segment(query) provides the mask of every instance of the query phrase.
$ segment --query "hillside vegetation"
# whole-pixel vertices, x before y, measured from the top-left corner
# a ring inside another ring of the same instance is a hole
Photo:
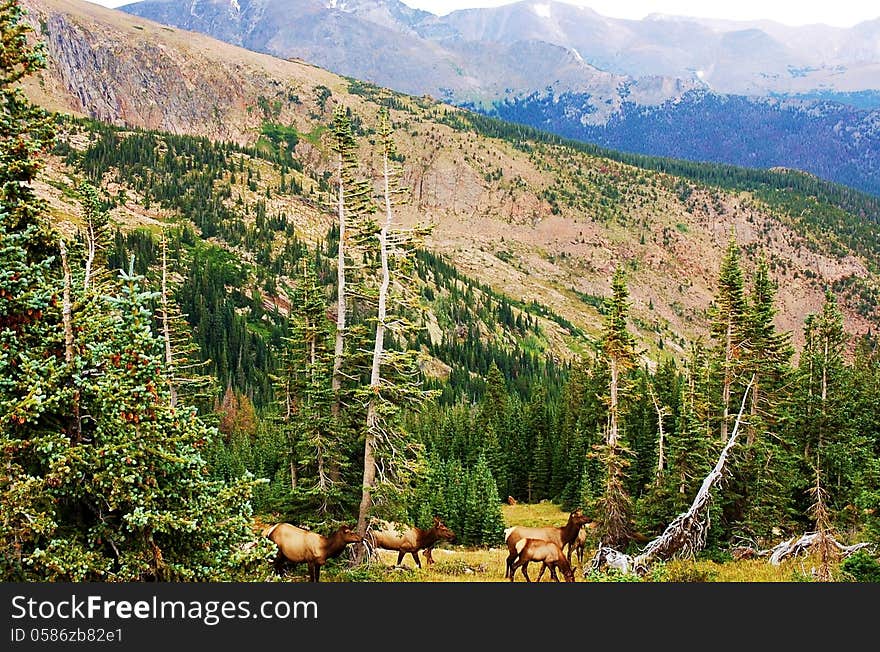
[[[580,507],[596,522],[601,543],[629,551],[640,538],[656,536],[687,507],[734,431],[743,433],[707,514],[708,536],[694,545],[717,559],[742,540],[764,548],[780,536],[814,529],[848,540],[877,539],[880,471],[880,352],[876,346],[878,225],[874,198],[800,174],[710,166],[612,153],[293,63],[216,45],[92,6],[38,5],[33,34],[21,29],[15,2],[1,18],[17,49],[2,54],[11,78],[35,76],[42,64],[24,40],[45,35],[50,60],[41,80],[4,86],[13,136],[0,144],[8,164],[2,188],[1,306],[0,415],[4,469],[4,577],[31,580],[207,580],[260,578],[272,546],[254,534],[255,526],[285,519],[326,533],[345,522],[363,534],[374,516],[427,525],[440,516],[467,548],[497,548],[504,538],[504,500]],[[216,546],[198,524],[201,515],[234,523]],[[352,579],[371,579],[361,546],[354,546]],[[180,96],[162,85],[166,75],[184,81]],[[225,88],[236,101],[220,106]]]

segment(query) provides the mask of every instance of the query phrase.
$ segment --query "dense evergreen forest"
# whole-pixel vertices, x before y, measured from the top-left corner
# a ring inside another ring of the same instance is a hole
[[[870,108],[862,109],[836,102],[833,96],[822,103],[786,100],[781,98],[764,99],[691,90],[675,100],[648,107],[625,101],[621,111],[602,125],[584,124],[581,119],[591,97],[580,93],[538,93],[494,103],[486,113],[507,121],[523,123],[569,138],[596,144],[606,148],[661,157],[673,156],[693,161],[723,161],[729,164],[754,168],[786,167],[802,170],[877,195],[880,189],[876,164],[866,152],[873,148],[867,142],[873,139]],[[809,140],[803,138],[804,132],[812,135]]]
[[[335,174],[317,175],[289,153],[290,133],[268,127],[258,148],[56,117],[29,103],[15,84],[42,66],[41,50],[30,47],[17,2],[0,3],[3,39],[16,45],[1,52],[4,133],[0,145],[0,488],[4,579],[85,581],[254,579],[272,550],[255,536],[254,519],[285,520],[323,530],[356,520],[361,533],[373,516],[426,525],[439,515],[467,546],[494,546],[503,542],[502,500],[555,501],[567,509],[582,507],[598,524],[601,543],[626,549],[638,535],[656,535],[689,504],[730,436],[744,395],[744,438],[734,451],[729,475],[711,508],[706,555],[721,559],[738,541],[769,542],[776,531],[801,532],[816,528],[815,497],[819,486],[834,529],[854,539],[880,541],[880,351],[872,335],[850,343],[832,287],[823,308],[805,321],[802,352],[773,323],[778,295],[765,261],[747,276],[736,239],[731,238],[719,269],[708,340],[692,342],[685,357],[645,358],[629,329],[629,293],[624,266],[618,266],[601,307],[602,335],[594,340],[542,305],[518,302],[467,276],[424,247],[427,224],[403,230],[394,220],[394,205],[406,199],[389,119],[371,127],[385,167],[381,179],[368,179],[356,155],[355,136],[362,119],[338,107],[326,127]],[[859,251],[876,252],[876,203],[865,195],[807,177],[666,161],[665,171],[725,187],[749,187],[790,204],[817,197],[801,228],[833,231]],[[49,153],[63,160],[77,179],[63,190],[80,202],[83,219],[74,237],[57,230],[30,185]],[[120,230],[108,218],[119,197],[106,190],[114,182],[172,216],[161,227]],[[329,224],[319,238],[306,238],[266,200],[277,194],[295,197]],[[458,128],[501,135],[527,148],[549,143],[546,136],[485,118],[441,115]],[[548,354],[546,322],[564,327],[584,351],[571,363]],[[278,185],[264,184],[265,164],[280,171]],[[616,155],[654,170],[661,161]]]

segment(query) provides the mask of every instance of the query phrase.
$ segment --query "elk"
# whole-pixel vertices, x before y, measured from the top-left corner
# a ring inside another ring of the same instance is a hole
[[[577,536],[574,541],[570,542],[567,549],[567,561],[571,564],[572,555],[573,551],[576,555],[579,566],[583,566],[583,558],[587,537],[587,529],[581,528],[578,532]]]
[[[397,566],[401,564],[406,554],[411,554],[417,566],[421,568],[418,551],[422,550],[428,565],[434,563],[431,554],[432,547],[440,540],[454,541],[456,534],[444,524],[440,518],[435,516],[433,525],[429,530],[385,521],[374,521],[374,527],[369,530],[367,536],[368,541],[374,547],[398,552]]]
[[[309,570],[309,581],[318,582],[321,567],[331,558],[338,556],[349,543],[361,542],[362,538],[347,525],[343,525],[328,537],[287,523],[279,523],[263,529],[262,536],[272,540],[278,547],[278,553],[273,563],[276,573],[281,574],[286,561],[294,564],[306,562]]]
[[[521,568],[521,572],[528,582],[532,582],[526,570],[530,561],[542,562],[542,567],[535,582],[540,582],[545,571],[548,567],[553,581],[560,582],[556,572],[557,567],[561,570],[566,582],[574,582],[575,580],[571,566],[560,547],[554,542],[529,538],[524,538],[516,542],[515,547],[517,554],[516,560],[512,566],[510,574],[510,582],[514,581],[516,568]]]
[[[512,573],[512,567],[517,554],[516,545],[519,540],[529,538],[554,542],[561,549],[575,540],[582,526],[589,523],[589,527],[596,526],[579,508],[569,514],[568,522],[563,526],[559,527],[550,526],[546,527],[534,527],[516,526],[506,531],[506,540],[509,553],[506,562],[505,577],[509,577]]]

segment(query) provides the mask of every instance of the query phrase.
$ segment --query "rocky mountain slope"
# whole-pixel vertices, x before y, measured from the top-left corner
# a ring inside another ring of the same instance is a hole
[[[595,68],[623,78],[668,77],[726,94],[759,95],[829,89],[844,92],[875,88],[880,70],[880,18],[847,29],[818,25],[792,27],[768,21],[734,22],[653,14],[642,20],[615,19],[563,2],[526,0],[491,8],[466,9],[439,16],[413,9],[398,0],[144,0],[123,6],[124,11],[171,25],[202,32],[241,46],[286,57],[302,57],[334,71],[409,92],[437,94],[440,88],[460,92],[465,88],[455,76],[467,78],[489,97],[483,56],[492,55],[498,89],[519,63],[510,60],[509,48],[536,43],[561,47],[586,64],[579,72],[586,77]],[[536,87],[506,86],[527,94],[558,82],[552,79]],[[414,57],[405,68],[395,64],[396,56],[404,52]],[[545,48],[530,57],[556,59],[552,48]],[[545,67],[546,62],[538,61],[535,68]]]
[[[613,19],[561,2],[519,2],[495,8],[461,10],[441,17],[413,9],[398,0],[352,0],[325,2],[317,0],[145,0],[122,7],[124,11],[174,26],[205,33],[252,50],[308,61],[329,70],[411,94],[424,94],[569,137],[646,154],[759,167],[781,166],[799,169],[876,194],[880,192],[880,173],[876,125],[880,119],[880,18],[847,29],[822,26],[790,27],[768,21],[747,23],[654,15],[640,21]]]
[[[49,70],[26,87],[32,98],[52,109],[131,127],[159,129],[270,149],[279,147],[278,133],[286,134],[301,172],[302,195],[269,192],[268,211],[285,215],[302,239],[314,239],[333,222],[319,183],[332,175],[326,129],[335,105],[349,107],[359,129],[364,175],[379,178],[372,144],[379,108],[389,106],[411,196],[399,215],[407,223],[428,219],[437,224],[428,249],[444,256],[461,271],[522,305],[536,303],[562,319],[543,319],[554,353],[567,355],[581,346],[565,323],[594,336],[602,323],[599,310],[615,264],[625,264],[633,300],[633,327],[646,349],[682,354],[690,340],[707,335],[707,316],[723,250],[732,232],[743,249],[747,271],[765,255],[780,286],[778,324],[799,338],[804,317],[820,307],[826,287],[835,287],[846,315],[846,327],[855,334],[875,329],[878,320],[876,255],[879,247],[876,203],[806,178],[781,172],[735,184],[726,182],[738,173],[729,169],[664,172],[656,161],[626,160],[481,117],[429,99],[399,95],[364,82],[340,77],[304,63],[277,59],[77,0],[27,0],[29,18],[48,45]],[[174,219],[175,211],[146,205],[137,192],[118,193],[131,179],[122,167],[104,181],[119,200],[113,218],[127,227]],[[76,222],[78,210],[67,189],[78,173],[54,159],[40,186],[60,222]],[[249,192],[257,196],[278,187],[280,170],[267,163],[258,163],[261,178]],[[233,195],[225,200],[245,224],[254,216],[236,207]]]

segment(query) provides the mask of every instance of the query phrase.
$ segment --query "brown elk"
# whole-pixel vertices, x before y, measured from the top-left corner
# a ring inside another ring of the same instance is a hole
[[[512,566],[517,555],[516,545],[521,539],[530,538],[554,542],[561,549],[575,540],[583,525],[588,524],[590,528],[596,526],[579,508],[569,514],[568,522],[563,526],[533,527],[517,526],[510,528],[506,536],[506,540],[509,553],[506,562],[505,577],[509,577],[512,572]]]
[[[271,539],[278,547],[278,553],[273,564],[275,570],[280,576],[286,561],[295,564],[304,562],[308,565],[310,581],[318,582],[321,567],[331,558],[338,556],[349,543],[361,542],[362,538],[347,525],[343,525],[328,537],[287,523],[279,523],[263,529],[262,536]]]
[[[584,551],[587,539],[587,529],[581,528],[578,532],[577,536],[574,541],[570,542],[567,549],[567,560],[571,565],[572,554],[574,551],[579,566],[583,567],[583,559]]]
[[[434,563],[431,553],[432,547],[440,540],[454,541],[456,534],[444,524],[440,518],[434,516],[434,524],[429,530],[385,521],[374,521],[373,525],[367,534],[367,541],[374,547],[398,552],[397,566],[401,564],[406,554],[411,554],[417,566],[421,568],[418,552],[422,550],[428,565]]]
[[[518,541],[515,545],[517,556],[511,568],[510,581],[514,581],[516,568],[521,568],[522,573],[528,582],[532,582],[527,572],[528,564],[532,561],[541,562],[542,566],[538,576],[535,581],[540,582],[545,570],[550,569],[550,575],[554,581],[560,582],[556,572],[557,567],[561,570],[566,582],[574,582],[575,580],[571,566],[560,547],[554,542],[536,539],[526,538]]]

